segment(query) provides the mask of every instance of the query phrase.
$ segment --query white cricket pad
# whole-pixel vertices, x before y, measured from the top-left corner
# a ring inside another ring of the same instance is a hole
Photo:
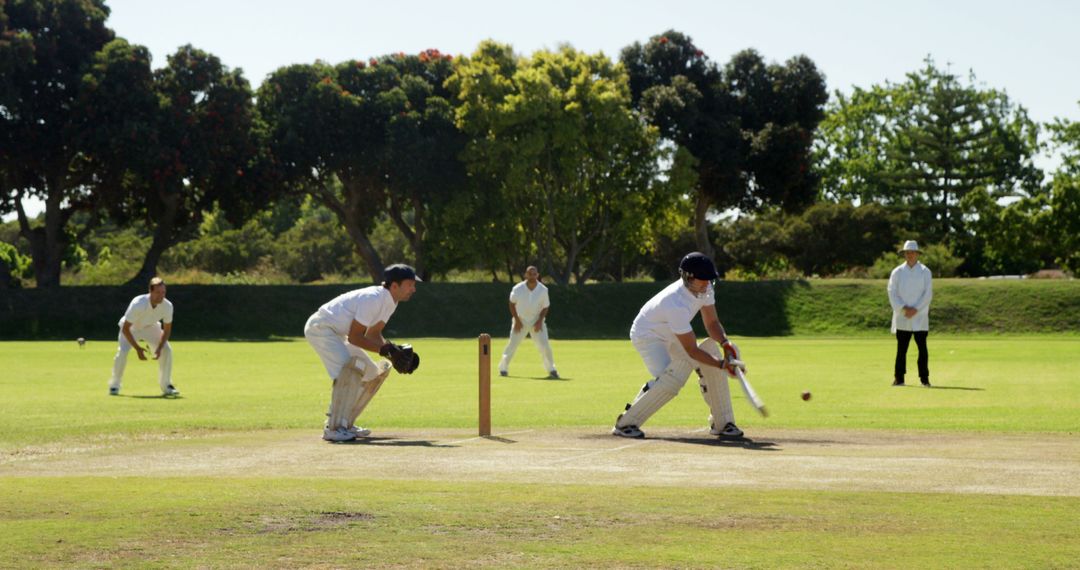
[[[676,396],[685,384],[695,364],[686,358],[678,358],[673,360],[666,370],[657,378],[646,383],[636,397],[632,403],[628,404],[627,409],[619,418],[616,423],[616,427],[635,426],[641,426],[665,404]]]
[[[362,369],[357,369],[356,364],[362,364],[359,359],[354,359],[344,366],[338,376],[333,382],[333,386],[327,428],[331,430],[339,428],[348,428],[351,424],[349,417],[354,404],[364,391],[363,373]]]
[[[389,361],[381,360],[373,366],[369,364],[363,376],[363,389],[361,393],[354,403],[350,411],[348,419],[349,425],[345,427],[352,427],[355,423],[356,419],[362,412],[380,388],[392,369],[392,365]]]
[[[722,429],[724,425],[735,421],[728,380],[729,375],[726,369],[709,366],[701,366],[699,370],[699,384],[703,398],[710,409],[709,423],[711,429]],[[723,352],[711,337],[700,344],[699,348],[717,358],[723,358]],[[738,347],[732,344],[737,356],[739,353]]]

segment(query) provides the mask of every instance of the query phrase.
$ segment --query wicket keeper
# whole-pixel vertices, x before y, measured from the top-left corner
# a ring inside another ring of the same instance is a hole
[[[323,305],[307,320],[304,331],[306,338],[320,358],[333,384],[327,423],[324,428],[323,439],[333,442],[349,441],[370,435],[370,430],[356,426],[354,422],[385,380],[391,366],[400,373],[411,373],[419,366],[419,357],[409,345],[398,345],[387,341],[381,333],[400,302],[409,300],[416,291],[416,283],[422,281],[411,266],[395,263],[384,270],[382,284],[346,292]],[[390,359],[390,363],[373,361],[367,352],[376,353]]]

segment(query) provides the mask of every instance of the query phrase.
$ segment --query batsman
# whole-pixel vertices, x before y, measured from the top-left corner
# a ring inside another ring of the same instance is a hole
[[[742,366],[738,348],[729,340],[716,312],[713,280],[719,276],[713,261],[703,253],[693,252],[683,257],[678,268],[680,279],[669,285],[645,303],[632,324],[630,338],[652,378],[644,384],[635,398],[617,418],[612,435],[631,438],[643,438],[642,425],[681,390],[693,371],[698,370],[701,393],[710,409],[709,424],[711,434],[716,436],[739,437],[744,433],[735,425],[727,379],[727,375],[735,375],[734,365]],[[710,338],[699,346],[690,321],[700,312]],[[722,347],[723,357],[715,347],[713,341]]]
[[[307,340],[319,356],[333,383],[327,423],[324,428],[323,440],[341,442],[369,436],[371,431],[355,425],[355,421],[387,378],[391,368],[402,374],[411,374],[418,368],[420,359],[410,345],[395,344],[383,338],[384,327],[400,302],[409,300],[416,291],[416,283],[422,281],[411,266],[395,263],[384,270],[382,284],[346,292],[323,305],[307,320],[304,332]],[[376,353],[389,359],[375,362],[366,352]]]

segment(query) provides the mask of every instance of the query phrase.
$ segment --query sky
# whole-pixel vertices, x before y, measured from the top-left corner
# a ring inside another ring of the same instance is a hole
[[[602,52],[616,60],[623,47],[673,28],[689,36],[712,60],[725,64],[735,52],[752,47],[768,60],[781,62],[801,53],[809,56],[824,74],[830,92],[905,80],[905,74],[920,68],[926,56],[964,76],[972,70],[982,86],[1003,90],[1036,121],[1045,122],[1058,117],[1080,121],[1080,43],[1075,36],[1080,17],[1080,2],[1065,0],[907,0],[903,1],[845,0],[678,0],[665,2],[636,0],[462,0],[458,2],[325,0],[107,0],[112,12],[107,23],[119,36],[150,48],[155,68],[164,66],[168,55],[188,43],[218,56],[226,66],[242,69],[255,88],[277,67],[320,60],[332,63],[399,52],[416,53],[432,47],[453,55],[470,54],[484,38],[510,44],[521,55],[567,43],[588,53]],[[1039,161],[1044,169],[1056,166],[1052,158]]]

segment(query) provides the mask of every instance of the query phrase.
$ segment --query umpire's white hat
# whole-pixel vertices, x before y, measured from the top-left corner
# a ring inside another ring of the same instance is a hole
[[[909,251],[920,252],[919,246],[915,240],[907,240],[902,247],[901,252],[905,252]]]

